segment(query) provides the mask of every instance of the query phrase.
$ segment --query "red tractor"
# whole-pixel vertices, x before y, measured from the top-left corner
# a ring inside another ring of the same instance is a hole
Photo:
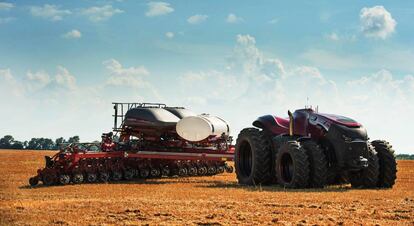
[[[349,118],[336,115],[319,113],[309,108],[297,110],[293,113],[288,112],[289,118],[282,118],[270,115],[260,117],[252,124],[256,127],[243,129],[238,136],[235,148],[235,167],[238,180],[240,184],[252,185],[277,183],[286,188],[321,188],[327,185],[350,182],[352,187],[363,188],[390,188],[395,184],[397,168],[394,151],[388,142],[381,140],[370,141],[365,128],[359,123]]]

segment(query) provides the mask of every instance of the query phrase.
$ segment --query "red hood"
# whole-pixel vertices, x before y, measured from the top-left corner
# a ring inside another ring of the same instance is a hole
[[[361,125],[361,124],[350,118],[342,116],[331,114],[322,114],[320,113],[318,114],[328,119],[329,120],[334,122],[338,124],[350,127],[360,127]]]

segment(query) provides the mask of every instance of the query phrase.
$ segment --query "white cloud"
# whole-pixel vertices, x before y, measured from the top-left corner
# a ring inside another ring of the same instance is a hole
[[[99,7],[100,6],[96,6],[85,9],[82,10],[82,14],[87,16],[91,21],[96,22],[104,21],[108,19],[117,14],[123,13],[125,11],[115,8],[113,8],[112,5],[106,5]]]
[[[75,90],[77,86],[76,85],[76,79],[65,67],[59,66],[57,68],[57,73],[55,77],[55,83],[60,86],[63,87],[64,87],[70,90]]]
[[[14,4],[12,3],[4,2],[0,2],[0,10],[9,10],[13,8],[14,8]]]
[[[145,15],[149,17],[159,16],[171,13],[175,10],[169,5],[171,4],[164,2],[150,2],[147,4],[148,8],[148,9]]]
[[[15,78],[12,74],[10,69],[1,69],[0,67],[0,89],[3,93],[7,93],[9,95],[0,95],[0,101],[4,102],[8,100],[12,97],[19,97],[23,96],[24,90],[24,89],[23,85],[17,82]]]
[[[172,32],[166,32],[165,35],[166,37],[172,39],[170,38],[174,38],[175,34]]]
[[[54,5],[44,4],[46,5],[40,6],[34,6],[30,7],[30,11],[33,16],[39,17],[53,21],[58,21],[63,19],[63,17],[69,15],[73,13],[69,10],[64,10],[59,8],[61,7]]]
[[[81,38],[82,35],[80,31],[75,29],[72,30],[62,35],[63,38],[72,39],[76,39]]]
[[[267,22],[270,24],[275,24],[279,22],[280,21],[276,18],[272,19]]]
[[[382,6],[373,6],[375,7],[367,8],[365,7],[361,9],[360,16],[361,27],[362,31],[367,37],[371,37],[385,39],[391,35],[395,30],[397,22],[393,19],[391,14]]]
[[[28,71],[26,75],[25,86],[26,92],[31,92],[45,90],[43,91],[51,90],[56,87],[58,91],[60,88],[64,88],[68,90],[75,90],[77,87],[76,83],[76,79],[66,68],[62,66],[58,66],[55,76],[51,76],[45,71],[41,70],[36,72]]]
[[[339,41],[339,39],[340,39],[338,34],[334,32],[331,33],[326,35],[325,34],[325,38],[332,41]]]
[[[144,80],[143,76],[149,75],[149,71],[143,66],[135,67],[124,68],[121,63],[114,59],[109,60],[102,62],[109,72],[110,76],[107,81],[107,85],[122,86],[134,87],[139,88],[145,87],[148,83]]]
[[[243,18],[239,17],[232,13],[229,13],[226,19],[227,24],[228,23],[239,23],[243,21]]]
[[[43,87],[50,83],[53,80],[51,80],[49,75],[47,72],[43,71],[34,72],[28,71],[26,77],[29,81],[36,83],[41,87]]]
[[[193,24],[199,24],[207,20],[208,16],[207,15],[195,14],[197,15],[190,16],[187,20],[188,23]]]

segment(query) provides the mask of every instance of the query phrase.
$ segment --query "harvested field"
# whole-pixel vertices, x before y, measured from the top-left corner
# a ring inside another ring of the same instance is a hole
[[[299,225],[414,225],[414,161],[398,161],[398,183],[390,190],[364,190],[350,189],[349,185],[329,187],[325,189],[299,190],[285,190],[277,186],[263,187],[247,187],[238,185],[234,174],[225,174],[209,177],[182,178],[141,180],[104,184],[89,184],[30,188],[27,184],[28,178],[34,174],[38,168],[44,165],[44,155],[51,155],[53,152],[0,150],[0,225],[103,225],[140,225],[144,224],[157,225],[161,224],[168,225],[232,225],[239,224],[250,225],[254,224]]]

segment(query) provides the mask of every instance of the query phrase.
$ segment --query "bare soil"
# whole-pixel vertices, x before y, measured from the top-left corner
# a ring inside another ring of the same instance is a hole
[[[376,189],[370,190],[351,189],[349,185],[334,186],[323,189],[299,190],[287,190],[278,186],[250,187],[238,185],[234,174],[225,174],[208,177],[154,179],[102,184],[88,184],[46,187],[40,186],[34,188],[28,187],[28,179],[35,174],[37,169],[44,165],[44,155],[50,155],[54,152],[0,150],[0,225],[165,225],[281,225],[414,225],[414,161],[398,161],[398,180],[393,189],[383,190]]]

